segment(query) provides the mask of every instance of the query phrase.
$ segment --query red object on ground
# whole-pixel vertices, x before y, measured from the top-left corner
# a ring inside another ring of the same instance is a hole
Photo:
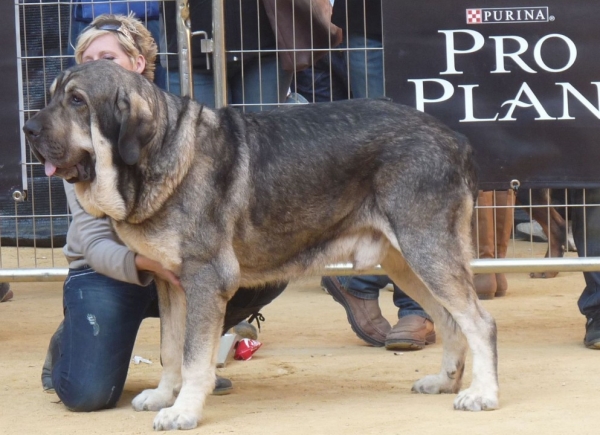
[[[246,338],[242,338],[236,345],[236,348],[234,356],[234,359],[239,360],[247,360],[251,359],[253,355],[262,345],[262,343],[258,341]]]

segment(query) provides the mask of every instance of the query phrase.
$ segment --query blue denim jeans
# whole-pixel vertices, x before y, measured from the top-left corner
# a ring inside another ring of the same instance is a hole
[[[317,61],[313,67],[309,67],[296,73],[295,78],[295,90],[302,95],[310,102],[325,102],[349,99],[350,95],[348,84],[348,71],[344,52],[338,51],[333,51]]]
[[[293,74],[280,69],[275,54],[266,55],[244,62],[242,67],[242,62],[228,62],[227,69],[228,98],[227,105],[243,105],[246,112],[256,112],[273,109],[279,104],[285,102]],[[194,99],[210,107],[215,108],[214,81],[212,70],[194,70],[193,75]],[[175,70],[168,73],[169,85],[168,91],[177,95],[181,94],[179,71]]]
[[[59,347],[59,356],[54,363],[52,374],[53,386],[59,398],[70,410],[86,412],[115,406],[123,390],[138,329],[143,319],[151,315],[158,315],[157,306],[157,293],[154,284],[144,287],[118,281],[98,273],[88,267],[70,271],[64,285],[63,303],[64,307],[64,327]]]
[[[389,277],[385,275],[363,275],[359,276],[341,276],[337,277],[340,282],[349,293],[358,298],[365,299],[378,299],[380,290],[389,284],[393,284],[394,290],[393,299],[395,306],[399,308],[398,317],[410,315],[418,315],[432,321],[430,317],[417,302],[412,299],[397,286],[393,283]]]
[[[586,209],[579,207],[572,207],[572,226],[574,239],[579,256],[600,256],[600,207],[593,206]],[[587,317],[591,317],[596,318],[600,312],[600,272],[583,272],[586,285],[578,301],[578,306],[581,313]],[[587,189],[585,192],[585,204],[600,204],[600,189]],[[584,199],[583,190],[575,190],[572,199],[572,204],[584,204]],[[587,227],[587,233],[584,231]]]
[[[350,80],[350,86],[353,98],[379,98],[385,96],[384,83],[383,60],[382,41],[377,39],[366,37],[363,35],[350,33],[348,37],[348,43],[342,43],[339,48],[348,48],[348,64]]]

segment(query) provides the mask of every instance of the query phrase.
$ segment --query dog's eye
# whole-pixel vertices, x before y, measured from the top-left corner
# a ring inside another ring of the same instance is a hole
[[[84,104],[84,100],[80,96],[76,94],[72,94],[71,97],[71,103],[78,106]]]

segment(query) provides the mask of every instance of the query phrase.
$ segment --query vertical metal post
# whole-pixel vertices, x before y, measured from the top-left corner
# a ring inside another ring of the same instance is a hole
[[[213,32],[212,37],[214,42],[213,61],[213,65],[215,101],[216,108],[221,108],[227,105],[226,63],[225,44],[224,0],[213,0]]]
[[[180,91],[182,96],[194,97],[192,77],[192,64],[191,41],[191,25],[188,0],[177,0],[176,24],[177,28],[178,56],[180,80]]]

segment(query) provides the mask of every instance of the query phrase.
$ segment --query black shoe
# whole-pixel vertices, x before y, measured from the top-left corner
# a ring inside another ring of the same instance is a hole
[[[49,346],[42,370],[41,379],[44,392],[51,393],[55,393],[52,380],[52,371],[55,363],[59,356],[60,348],[60,344],[62,337],[64,322],[61,323],[52,337]]]
[[[8,283],[4,282],[0,283],[0,302],[5,302],[13,298],[13,294],[12,290],[10,290],[10,284]]]
[[[586,325],[586,333],[584,339],[584,343],[586,347],[593,349],[600,349],[600,312],[591,317],[588,317]]]
[[[232,382],[228,379],[223,377],[217,376],[216,379],[215,383],[215,387],[212,393],[212,395],[225,395],[230,394],[233,388]]]

